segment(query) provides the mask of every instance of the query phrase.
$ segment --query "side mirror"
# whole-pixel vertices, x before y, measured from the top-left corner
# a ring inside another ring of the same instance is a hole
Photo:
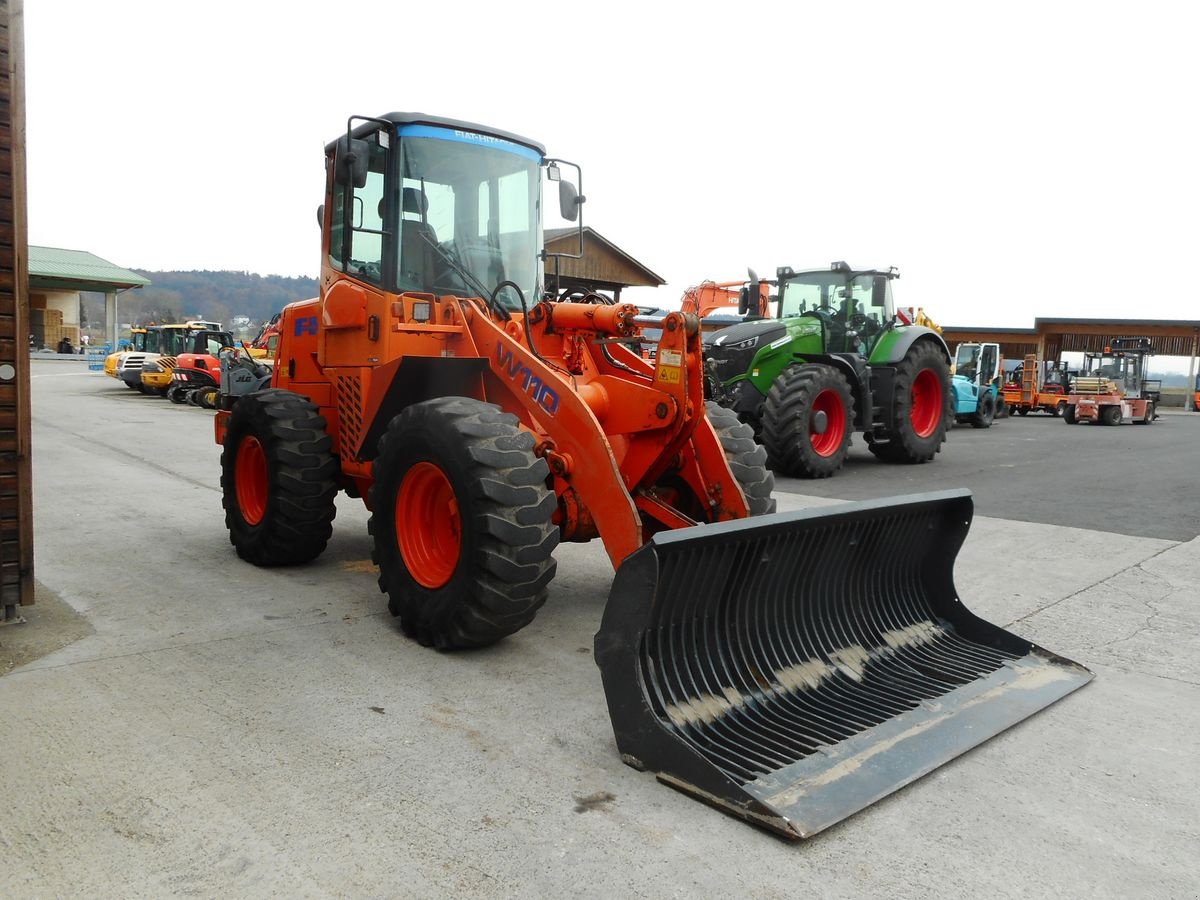
[[[876,275],[873,280],[871,302],[872,307],[877,308],[884,308],[886,305],[886,300],[888,277],[883,275]]]
[[[317,218],[319,226],[323,228],[324,220],[324,204],[320,204],[317,209]]]
[[[739,315],[744,316],[750,311],[750,285],[742,287],[739,291],[738,310]]]
[[[579,196],[575,185],[569,181],[559,180],[559,193],[560,211],[562,218],[572,222],[577,221],[580,206],[584,201],[583,197]]]
[[[335,184],[341,187],[351,183],[357,189],[365,186],[368,174],[370,153],[368,141],[346,137],[339,138],[334,153]]]

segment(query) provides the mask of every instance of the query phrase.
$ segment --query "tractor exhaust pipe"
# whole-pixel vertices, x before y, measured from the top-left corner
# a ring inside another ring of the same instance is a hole
[[[811,837],[1083,686],[1093,677],[1088,670],[976,617],[959,600],[952,581],[954,561],[969,529],[974,506],[969,491],[958,489],[661,532],[620,566],[594,643],[618,747],[624,762],[731,814],[792,839]]]

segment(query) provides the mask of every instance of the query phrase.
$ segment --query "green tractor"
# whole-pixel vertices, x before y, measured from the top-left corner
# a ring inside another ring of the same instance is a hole
[[[954,417],[948,348],[938,333],[895,312],[891,288],[897,269],[853,271],[845,262],[835,262],[829,269],[797,272],[786,266],[777,270],[777,318],[751,319],[712,334],[706,341],[706,394],[754,427],[775,472],[792,477],[822,478],[833,474],[844,464],[854,431],[862,432],[872,454],[887,462],[924,463],[939,451]],[[740,308],[744,315],[761,288],[753,271]]]

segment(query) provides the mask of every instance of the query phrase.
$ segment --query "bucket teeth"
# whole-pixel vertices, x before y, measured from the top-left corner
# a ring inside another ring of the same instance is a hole
[[[656,772],[661,780],[736,815],[790,837],[806,837],[844,818],[1041,709],[1090,680],[1091,672],[971,615],[953,587],[953,564],[972,521],[970,492],[948,491],[750,519],[664,533],[624,562],[617,575],[595,644],[619,751],[630,764]]]

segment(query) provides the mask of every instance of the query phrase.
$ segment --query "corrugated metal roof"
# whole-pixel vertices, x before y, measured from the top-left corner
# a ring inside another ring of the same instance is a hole
[[[132,271],[120,267],[86,251],[42,247],[30,245],[28,263],[30,280],[36,288],[37,279],[47,283],[80,282],[78,289],[85,290],[97,288],[84,286],[139,287],[150,285],[150,280]]]

